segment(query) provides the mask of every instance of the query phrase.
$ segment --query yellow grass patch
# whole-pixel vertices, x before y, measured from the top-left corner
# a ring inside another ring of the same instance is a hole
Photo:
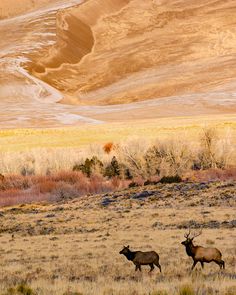
[[[231,115],[227,116],[214,116],[208,117],[204,116],[196,117],[183,117],[133,121],[127,122],[96,125],[84,125],[80,127],[74,127],[51,129],[18,129],[0,130],[0,151],[23,151],[27,149],[42,148],[69,147],[73,148],[86,146],[94,143],[104,144],[111,141],[119,142],[131,137],[139,137],[147,139],[159,139],[185,136],[194,140],[198,139],[198,136],[204,127],[209,126],[213,126],[221,133],[231,132],[230,133],[234,141],[236,141],[236,118]]]

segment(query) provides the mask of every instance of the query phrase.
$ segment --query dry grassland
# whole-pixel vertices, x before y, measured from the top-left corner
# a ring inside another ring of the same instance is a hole
[[[85,146],[98,143],[98,144],[105,143],[109,141],[113,141],[118,142],[126,140],[127,138],[138,137],[149,139],[153,139],[158,138],[163,139],[175,136],[176,137],[180,137],[184,136],[192,140],[197,139],[203,128],[214,127],[220,134],[224,134],[230,132],[234,142],[236,142],[236,118],[234,115],[216,116],[212,115],[209,117],[204,116],[190,117],[176,117],[157,119],[132,121],[97,125],[83,125],[79,127],[48,129],[6,129],[0,130],[0,151],[23,151],[35,148],[66,148],[70,147],[73,148]]]
[[[124,295],[131,294],[135,295],[148,294],[154,295],[167,294],[211,294],[232,295],[236,294],[236,243],[235,182],[222,183],[218,182],[209,184],[197,183],[176,184],[149,186],[122,191],[112,194],[82,197],[68,202],[50,205],[46,204],[25,205],[1,209],[0,215],[1,228],[0,243],[0,294],[17,294],[60,295],[64,294],[107,295],[115,294]],[[219,271],[219,266],[212,264],[206,265],[203,272],[198,265],[193,273],[189,273],[192,261],[186,254],[181,242],[184,234],[190,225],[196,231],[200,226],[204,229],[202,235],[196,239],[195,243],[218,248],[222,251],[226,266],[225,271]],[[142,273],[134,272],[134,265],[118,253],[122,247],[128,243],[132,249],[148,250],[153,249],[159,253],[163,271],[162,275],[157,268],[152,274],[148,273],[149,267],[143,267]]]

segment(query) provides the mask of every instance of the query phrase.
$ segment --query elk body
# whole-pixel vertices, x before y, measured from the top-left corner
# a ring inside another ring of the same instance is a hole
[[[135,266],[135,271],[139,270],[140,272],[141,270],[141,265],[149,265],[150,267],[150,272],[153,271],[155,264],[160,270],[161,273],[161,267],[159,263],[159,255],[154,251],[143,252],[141,251],[131,251],[129,248],[129,246],[125,247],[124,245],[124,247],[119,253],[124,255],[127,259],[133,262]]]
[[[201,231],[199,234],[195,235],[191,238],[189,237],[190,235],[190,230],[189,233],[185,235],[186,240],[181,243],[181,244],[185,246],[187,255],[191,257],[192,257],[193,261],[192,270],[193,270],[197,263],[200,262],[203,269],[204,267],[204,263],[207,263],[214,262],[219,265],[220,269],[225,267],[225,263],[222,259],[222,255],[220,251],[216,248],[207,248],[200,246],[194,246],[193,243],[193,239],[201,234]]]

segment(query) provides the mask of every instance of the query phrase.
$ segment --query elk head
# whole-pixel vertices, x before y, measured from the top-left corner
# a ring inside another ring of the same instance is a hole
[[[180,243],[183,244],[181,245],[187,246],[192,244],[193,239],[200,235],[201,235],[202,231],[201,231],[198,233],[193,234],[192,238],[191,236],[191,232],[189,228],[189,232],[184,235],[184,236],[186,240]]]
[[[129,248],[129,244],[128,246],[124,246],[123,248],[119,253],[119,254],[128,255],[130,251]]]

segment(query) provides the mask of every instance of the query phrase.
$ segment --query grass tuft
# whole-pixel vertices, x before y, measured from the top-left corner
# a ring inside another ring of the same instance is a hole
[[[196,293],[194,291],[193,287],[190,285],[184,285],[180,287],[178,295],[196,295]]]

